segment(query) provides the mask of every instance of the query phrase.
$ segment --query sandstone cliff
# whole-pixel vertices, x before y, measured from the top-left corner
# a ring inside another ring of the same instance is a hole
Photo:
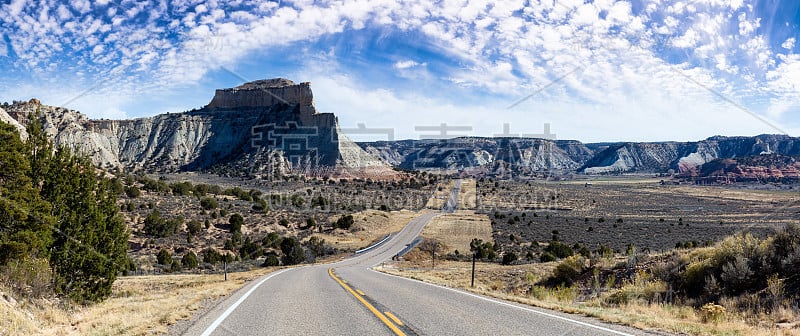
[[[97,165],[107,168],[122,168],[130,170],[160,171],[211,170],[226,166],[251,175],[280,174],[291,170],[311,174],[350,174],[391,175],[395,174],[388,165],[368,155],[339,131],[336,117],[330,113],[316,113],[309,83],[296,84],[284,78],[251,82],[235,88],[218,90],[209,104],[202,109],[129,120],[92,120],[77,111],[44,105],[35,100],[8,105],[0,114],[0,120],[17,124],[21,126],[33,121],[41,122],[46,132],[59,144],[87,153]]]

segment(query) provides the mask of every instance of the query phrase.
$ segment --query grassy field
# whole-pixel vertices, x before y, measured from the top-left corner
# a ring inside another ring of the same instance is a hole
[[[410,220],[428,211],[417,212],[405,210],[388,212],[375,210],[367,210],[352,214],[356,223],[349,231],[341,230],[335,230],[331,232],[319,233],[315,233],[309,237],[314,236],[325,240],[326,243],[338,249],[355,250],[365,247],[385,237],[387,234],[400,231]]]
[[[458,202],[459,200],[458,209],[463,210],[473,210],[476,208],[477,194],[476,179],[463,179],[462,182],[461,187]]]
[[[445,245],[445,249],[444,253],[453,253],[457,250],[462,254],[468,254],[470,250],[470,243],[473,238],[477,238],[487,241],[492,241],[492,231],[491,222],[486,215],[475,214],[473,211],[457,211],[456,213],[450,214],[444,214],[434,218],[424,229],[421,236],[425,238],[434,238],[441,241]]]
[[[454,185],[454,181],[446,181],[438,183],[436,189],[434,189],[433,193],[429,199],[425,207],[427,209],[432,209],[437,210],[441,209],[447,200]]]
[[[166,332],[169,325],[174,324],[177,320],[190,318],[193,313],[242,287],[246,282],[276,270],[276,268],[259,268],[248,272],[230,273],[227,281],[223,281],[223,274],[207,275],[189,274],[123,277],[114,282],[112,296],[104,302],[85,307],[79,306],[66,307],[53,301],[42,299],[36,300],[20,301],[13,304],[9,300],[0,298],[0,335],[133,335],[162,334]],[[7,293],[4,289],[0,288],[0,292]]]

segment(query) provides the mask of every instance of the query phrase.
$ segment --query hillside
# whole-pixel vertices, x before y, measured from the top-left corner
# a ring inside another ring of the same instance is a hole
[[[502,138],[464,137],[445,140],[407,140],[358,143],[364,150],[389,164],[406,169],[460,169],[478,175],[498,175],[541,172],[598,174],[690,172],[704,164],[722,158],[736,158],[756,156],[762,153],[775,153],[788,156],[800,155],[800,139],[784,135],[760,135],[752,137],[729,137],[717,136],[694,142],[667,142],[583,143],[573,140],[555,140],[524,138]]]

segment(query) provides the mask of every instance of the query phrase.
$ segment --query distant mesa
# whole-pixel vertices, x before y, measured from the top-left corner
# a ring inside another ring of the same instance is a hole
[[[213,99],[206,107],[210,109],[217,108],[237,108],[260,107],[267,107],[280,104],[293,105],[299,105],[300,113],[309,114],[317,113],[314,107],[313,94],[310,87],[310,82],[305,82],[297,84],[290,80],[282,78],[275,78],[248,82],[233,88],[217,89]]]

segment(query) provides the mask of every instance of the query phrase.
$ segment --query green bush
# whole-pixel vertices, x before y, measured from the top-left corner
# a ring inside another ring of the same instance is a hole
[[[194,236],[198,234],[203,228],[203,224],[200,222],[196,220],[192,220],[186,223],[186,229],[189,234]]]
[[[470,242],[470,251],[475,254],[478,259],[495,259],[499,250],[499,246],[490,242],[483,242],[481,239],[475,238]]]
[[[350,229],[355,222],[355,221],[352,215],[343,215],[336,221],[334,226],[335,228],[346,229]]]
[[[155,208],[144,220],[144,232],[148,235],[158,237],[167,237],[175,234],[180,226],[183,222],[183,218],[179,218],[167,220],[160,216],[160,212]]]
[[[163,265],[169,265],[173,262],[172,257],[170,252],[163,248],[158,252],[157,256],[157,263]]]
[[[278,257],[275,253],[271,253],[267,255],[266,256],[264,261],[262,264],[263,267],[268,267],[277,266],[281,265]]]
[[[241,228],[244,222],[244,218],[239,214],[232,214],[229,219],[230,228],[230,232],[232,233],[241,232]]]
[[[557,259],[555,256],[548,252],[545,252],[541,254],[540,258],[540,262],[549,262],[556,261]]]
[[[571,286],[577,278],[585,269],[585,259],[580,256],[573,256],[565,259],[554,269],[553,274],[547,281],[551,286],[557,285]]]
[[[198,261],[197,257],[195,253],[191,251],[190,251],[184,255],[181,260],[181,263],[184,268],[188,269],[192,269],[197,267],[198,265]]]
[[[301,263],[306,260],[306,256],[305,251],[300,243],[293,238],[289,237],[284,237],[280,244],[280,248],[283,254],[282,261],[283,265],[293,265]]]
[[[504,265],[509,265],[511,264],[518,259],[517,255],[513,252],[508,252],[503,255],[502,262],[500,262]]]
[[[185,181],[187,182],[182,182],[174,183],[170,184],[169,187],[172,191],[173,194],[179,196],[185,196],[192,195],[194,191],[194,187],[191,182]]]
[[[547,247],[545,247],[544,251],[549,253],[561,259],[575,255],[574,252],[570,246],[561,242],[553,240],[549,243]]]
[[[218,203],[216,199],[212,197],[203,197],[200,201],[201,207],[206,210],[212,210],[217,208],[218,207]]]
[[[216,250],[212,248],[207,248],[201,251],[202,258],[204,263],[208,263],[214,265],[222,261],[223,260],[223,256]]]
[[[136,198],[140,196],[141,194],[140,190],[135,186],[128,186],[124,188],[124,189],[126,196],[130,198]]]

